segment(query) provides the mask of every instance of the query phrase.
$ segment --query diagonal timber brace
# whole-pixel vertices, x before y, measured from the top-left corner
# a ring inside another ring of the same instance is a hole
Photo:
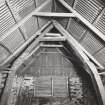
[[[94,86],[95,90],[97,94],[98,100],[100,104],[101,105],[105,105],[105,92],[104,87],[102,83],[102,81],[96,67],[95,66],[88,58],[86,55],[79,46],[79,45],[73,37],[56,21],[53,21],[54,26],[55,26],[64,37],[67,38],[67,41],[77,53],[76,53],[84,63],[87,73],[89,73],[90,76]]]

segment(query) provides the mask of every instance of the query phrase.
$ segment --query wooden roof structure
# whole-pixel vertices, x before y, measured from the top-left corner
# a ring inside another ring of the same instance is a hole
[[[3,0],[1,1],[0,10],[0,26],[1,24],[0,31],[0,66],[1,68],[0,73],[3,74],[5,79],[1,80],[1,90],[2,96],[1,99],[2,105],[4,105],[5,99],[2,98],[6,95],[8,84],[6,84],[11,78],[11,76],[13,76],[17,69],[21,67],[21,65],[27,65],[27,60],[25,59],[29,59],[38,48],[42,46],[52,47],[56,46],[58,47],[62,47],[62,45],[44,45],[39,43],[44,42],[67,42],[72,49],[76,52],[76,56],[83,62],[84,67],[86,71],[90,76],[96,92],[99,97],[99,101],[100,105],[105,105],[105,95],[104,84],[102,83],[101,76],[105,76],[105,26],[104,20],[105,10],[105,5],[103,1],[96,0],[90,1],[92,0],[29,0],[25,1],[25,0],[21,1],[15,0],[17,1],[11,0]],[[17,59],[19,59],[18,64],[17,62],[16,67],[12,67],[14,63]],[[55,29],[55,33],[50,31]],[[22,53],[25,52],[24,54]]]

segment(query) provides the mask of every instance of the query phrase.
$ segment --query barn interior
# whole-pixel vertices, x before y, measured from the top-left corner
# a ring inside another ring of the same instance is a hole
[[[0,105],[105,105],[105,1],[103,0],[0,0]]]

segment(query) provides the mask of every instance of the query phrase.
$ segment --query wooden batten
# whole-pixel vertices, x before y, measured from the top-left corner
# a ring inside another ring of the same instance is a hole
[[[51,48],[62,48],[63,46],[63,45],[51,44],[41,44],[40,47],[44,47]]]
[[[66,38],[64,37],[44,37],[39,41],[66,41]]]
[[[62,35],[58,33],[46,33],[46,35],[44,36],[49,37],[60,37]]]
[[[47,17],[45,18],[49,17],[53,18],[52,17],[56,18],[54,17],[62,18],[64,18],[67,17],[65,18],[69,17],[67,18],[74,17],[75,17],[75,14],[71,13],[56,13],[46,12],[42,13],[44,12],[34,12],[33,16],[43,17]]]

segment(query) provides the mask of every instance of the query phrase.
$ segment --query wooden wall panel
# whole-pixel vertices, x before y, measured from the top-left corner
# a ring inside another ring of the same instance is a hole
[[[93,56],[98,60],[96,61],[100,62],[105,68],[105,48],[102,49]]]
[[[35,4],[34,0],[8,0],[8,3],[9,7],[11,10],[17,22],[18,21],[19,21],[31,12],[35,9]]]
[[[50,18],[43,17],[39,17],[38,19],[39,27],[41,27],[46,24],[49,20]],[[52,1],[50,0],[50,1],[47,6],[40,10],[39,12],[51,12],[52,10]]]
[[[98,35],[95,35],[95,34],[91,32],[87,32],[85,36],[81,42],[80,42],[85,49],[92,54],[94,54],[95,53],[103,47],[104,47],[104,43],[102,43],[102,40],[98,40],[100,39],[96,36]]]
[[[24,41],[23,37],[18,29],[16,30],[11,34],[4,38],[1,42],[4,46],[8,48],[10,51],[10,52],[14,53],[12,52],[16,51],[16,49],[20,47],[24,42]]]
[[[38,29],[38,27],[37,18],[35,17],[31,17],[30,19],[21,26],[22,32],[23,32],[26,39],[30,38],[33,34],[35,34]]]
[[[52,78],[53,82],[53,96],[56,97],[67,97],[68,95],[68,78],[66,77],[61,77],[57,76],[59,77],[54,77]]]
[[[40,97],[44,96],[43,97],[47,96],[51,96],[52,92],[50,91],[52,91],[51,82],[51,77],[38,77],[40,78],[36,78],[35,83],[35,96],[39,97],[42,96]]]
[[[56,0],[56,4],[55,8],[56,10],[55,11],[59,13],[69,13],[69,11],[63,6],[58,2]],[[66,28],[69,20],[69,18],[57,18],[57,21],[65,28]]]
[[[8,58],[10,54],[4,47],[0,45],[0,63],[1,63]]]
[[[7,6],[5,2],[2,2],[0,5],[0,36],[1,36],[10,28],[15,24],[15,22]]]

